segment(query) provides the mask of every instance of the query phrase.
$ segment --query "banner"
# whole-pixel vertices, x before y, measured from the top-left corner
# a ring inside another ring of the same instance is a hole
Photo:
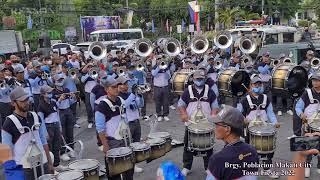
[[[98,30],[111,29],[119,29],[120,27],[120,17],[118,16],[81,16],[80,19],[81,26],[84,40],[87,41],[89,40],[89,36],[91,32]]]

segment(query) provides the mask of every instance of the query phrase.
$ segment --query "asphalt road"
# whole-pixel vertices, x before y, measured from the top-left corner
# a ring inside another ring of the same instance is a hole
[[[78,121],[82,127],[75,130],[75,139],[83,140],[85,149],[84,148],[83,158],[90,158],[99,160],[102,166],[104,166],[103,153],[99,151],[96,143],[95,128],[87,129],[87,124],[84,106],[83,104],[78,110],[80,117]],[[278,122],[282,123],[281,127],[278,129],[277,136],[276,153],[275,151],[274,162],[289,162],[292,158],[292,153],[289,148],[289,140],[286,138],[292,135],[292,117],[284,112],[283,116],[278,116]],[[163,160],[170,160],[176,163],[180,167],[182,168],[182,159],[183,147],[177,147],[163,157],[155,160],[147,164],[144,162],[137,164],[144,169],[144,173],[135,173],[134,179],[139,180],[150,180],[155,179],[157,169]],[[156,124],[156,130],[169,132],[173,138],[178,140],[183,141],[184,131],[185,126],[180,120],[177,114],[176,110],[170,110],[170,116],[169,114],[170,121],[166,122],[160,122]],[[191,173],[187,178],[191,180],[204,180],[206,176],[203,165],[202,157],[196,157],[195,156]],[[150,130],[150,121],[141,121],[142,133],[142,137],[145,138]],[[312,163],[311,176],[309,179],[315,180],[320,178],[316,171],[316,161],[314,157]],[[152,100],[149,100],[147,106],[147,114],[155,114],[155,106]],[[224,144],[222,141],[216,140],[214,151],[218,151],[222,148]],[[282,169],[278,168],[274,171],[280,172],[284,172],[288,169]],[[271,179],[265,175],[264,177],[259,177],[259,179]],[[283,175],[280,179],[287,179]]]

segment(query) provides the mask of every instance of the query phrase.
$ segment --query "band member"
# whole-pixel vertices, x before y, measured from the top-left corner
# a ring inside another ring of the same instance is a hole
[[[259,77],[261,78],[263,85],[264,89],[264,93],[267,94],[268,94],[269,98],[271,98],[271,91],[270,93],[271,83],[270,81],[271,77],[271,72],[272,68],[270,66],[270,53],[268,52],[264,52],[262,57],[262,61],[257,65],[257,69],[259,73]]]
[[[240,62],[241,54],[240,52],[235,52],[232,57],[230,61],[229,67],[234,67],[232,68],[240,69],[241,65],[241,60]]]
[[[316,118],[312,116],[319,111],[319,107],[318,107],[320,100],[320,72],[315,72],[311,77],[312,84],[312,88],[310,89],[306,89],[299,99],[295,107],[296,114],[301,118],[300,122],[294,122],[299,126],[297,127],[302,127],[302,123],[307,123],[308,121],[310,122],[309,118]],[[309,177],[310,175],[310,168],[305,168],[305,177]],[[320,174],[320,159],[318,156],[317,172]],[[308,156],[307,161],[307,162],[311,164],[312,156]]]
[[[189,125],[188,121],[189,121],[194,111],[196,111],[198,100],[196,99],[200,99],[202,110],[205,116],[209,118],[217,113],[219,108],[217,100],[215,95],[213,91],[209,87],[209,86],[205,84],[205,75],[203,71],[195,71],[193,75],[193,85],[189,85],[187,89],[183,93],[178,102],[178,109],[180,113],[180,117],[187,127]],[[188,132],[186,127],[184,138],[184,142],[185,146],[184,145],[183,160],[183,168],[182,172],[186,177],[190,171],[192,167],[193,159],[194,154],[188,148]],[[206,169],[208,166],[208,160],[212,153],[212,150],[208,150],[203,158],[204,162],[204,168]]]
[[[258,114],[259,112],[260,117],[263,122],[269,122],[277,128],[281,126],[277,123],[277,119],[273,111],[272,103],[266,94],[264,94],[264,87],[262,81],[262,79],[257,75],[252,75],[251,77],[250,88],[248,94],[241,101],[237,108],[241,111],[245,118],[245,124],[249,124],[250,127],[250,122],[257,120]],[[265,161],[266,164],[272,164],[272,159],[274,155],[274,153],[271,153],[267,154],[262,154],[259,156],[264,157],[268,160]],[[271,178],[278,178],[278,174],[271,173],[271,169],[264,169],[269,172]],[[249,143],[249,136],[246,137],[246,142]]]
[[[85,95],[85,105],[87,114],[88,124],[88,128],[92,128],[93,124],[93,110],[90,103],[90,93],[95,85],[97,84],[96,79],[95,79],[92,77],[90,77],[90,73],[89,73],[92,68],[93,68],[93,64],[92,63],[88,63],[82,70],[82,73],[86,74],[81,77],[81,81],[84,85]]]
[[[63,87],[65,79],[65,75],[63,73],[59,73],[55,75],[54,76],[54,80],[55,88],[52,92],[53,96],[53,99],[57,102],[57,106],[59,113],[60,120],[62,129],[62,133],[65,140],[65,143],[69,145],[71,143],[75,142],[74,141],[73,127],[74,127],[75,118],[73,115],[70,106],[77,100],[75,94],[71,93],[69,89]],[[67,152],[66,150],[62,150],[62,154],[61,158],[63,161],[67,161],[71,158],[75,157],[74,151]],[[71,148],[73,147],[72,143],[70,146]]]
[[[157,63],[153,68],[151,72],[153,77],[154,77],[153,81],[154,85],[154,98],[156,105],[156,112],[158,117],[158,121],[162,121],[163,118],[166,122],[170,120],[168,116],[169,114],[169,81],[171,77],[170,71],[168,67],[164,68],[160,68],[159,64],[162,59],[161,57],[160,59],[158,59]]]
[[[95,113],[96,129],[99,133],[99,137],[103,145],[103,150],[106,155],[108,150],[116,148],[125,146],[125,142],[123,138],[118,136],[119,131],[121,124],[122,119],[121,115],[127,116],[125,114],[121,114],[122,108],[120,108],[124,102],[122,98],[117,95],[119,95],[118,86],[119,82],[112,77],[105,78],[101,82],[104,87],[105,91],[106,91],[107,97],[100,101],[99,105],[98,105]],[[122,178],[126,180],[132,180],[133,176],[134,170],[130,170],[122,174]],[[108,177],[108,179],[121,179],[121,175],[116,175],[118,176]],[[108,165],[106,163],[106,169],[108,169]]]
[[[130,130],[132,142],[140,142],[141,136],[141,128],[140,121],[139,121],[141,114],[140,116],[139,108],[142,108],[144,103],[143,96],[140,94],[138,94],[138,85],[136,84],[132,86],[132,90],[130,94],[129,92],[128,79],[124,76],[120,76],[117,80],[119,83],[118,87],[119,91],[119,96],[125,100],[126,115],[128,123]],[[134,170],[136,172],[143,172],[143,169],[135,165]]]
[[[61,133],[62,128],[61,126],[60,119],[56,102],[53,98],[53,96],[52,92],[54,89],[48,86],[43,86],[40,90],[41,95],[40,98],[39,104],[37,108],[38,114],[41,120],[41,121],[45,123],[48,134],[48,145],[51,152],[53,153],[54,157],[54,161],[53,166],[56,171],[61,171],[66,169],[66,167],[58,164],[60,164],[60,160],[61,138]]]
[[[1,117],[0,127],[0,129],[5,121],[5,118],[11,114],[12,114],[12,109],[10,103],[11,102],[10,99],[9,95],[12,89],[8,84],[8,80],[5,77],[5,71],[6,69],[4,65],[2,64],[0,64],[0,86],[2,86],[0,89],[0,119]]]
[[[240,48],[240,39],[245,36],[244,35],[243,31],[238,31],[238,35],[236,40],[235,40],[233,48],[234,48],[233,51],[234,52],[239,52],[240,50],[239,46]]]
[[[254,176],[249,176],[242,172],[247,171],[253,174],[258,172],[258,168],[254,167],[239,166],[241,167],[234,169],[226,166],[226,164],[237,164],[241,165],[245,163],[250,164],[258,164],[259,160],[257,152],[254,147],[240,140],[244,127],[243,123],[244,119],[243,115],[236,109],[230,106],[225,106],[218,114],[214,119],[215,127],[215,137],[220,140],[223,140],[226,144],[222,150],[212,155],[209,160],[207,175],[207,179],[213,180],[220,179],[250,179]]]
[[[24,91],[23,87],[16,87],[10,94],[10,99],[15,109],[12,115],[9,115],[6,119],[3,125],[2,134],[2,143],[10,146],[12,151],[13,157],[16,163],[23,166],[25,177],[25,179],[30,180],[36,179],[35,175],[40,176],[41,174],[41,169],[39,165],[36,169],[37,174],[34,174],[31,164],[36,162],[30,162],[29,154],[35,145],[39,151],[37,155],[42,156],[42,162],[39,163],[44,166],[44,173],[53,173],[53,168],[51,160],[49,153],[49,149],[46,138],[46,130],[45,123],[39,119],[38,115],[34,112],[29,111],[29,97],[28,93]],[[35,138],[35,144],[31,141]],[[22,128],[27,127],[29,128]]]

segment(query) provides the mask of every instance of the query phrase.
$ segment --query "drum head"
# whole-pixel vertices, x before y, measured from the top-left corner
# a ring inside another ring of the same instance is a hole
[[[249,128],[249,132],[253,133],[251,134],[260,135],[271,135],[275,134],[275,127],[273,125],[267,124],[269,125],[265,125],[253,126]]]
[[[232,94],[235,96],[241,96],[245,95],[247,91],[245,87],[241,84],[243,84],[247,87],[249,87],[250,82],[250,78],[249,74],[245,71],[241,70],[238,70],[233,76],[231,80],[231,86]]]
[[[83,172],[76,170],[70,170],[72,171],[68,171],[62,172],[57,175],[57,179],[60,180],[76,180],[83,179],[84,177]]]
[[[127,147],[118,147],[120,148],[115,148],[108,151],[107,153],[107,157],[120,157],[125,156],[131,154],[132,154],[132,152],[131,148]]]
[[[188,126],[188,130],[195,133],[203,133],[212,132],[214,128],[213,129],[213,124],[207,123],[200,123],[198,124],[191,124]]]
[[[85,170],[83,171],[94,169],[98,167],[99,165],[99,161],[94,159],[79,159],[81,160],[76,160],[72,162],[68,165],[69,168],[75,170]]]
[[[145,150],[150,149],[150,147],[147,143],[141,142],[134,142],[136,143],[132,143],[131,142],[130,147],[132,147],[134,151],[141,151]]]
[[[295,66],[291,71],[288,78],[287,85],[288,90],[290,94],[294,94],[301,95],[304,91],[308,84],[308,74],[306,70],[301,66]]]
[[[165,140],[161,138],[155,138],[153,139],[148,139],[146,142],[146,143],[152,145],[150,146],[156,145],[160,145],[165,143]]]
[[[56,180],[56,176],[52,174],[46,174],[41,176],[37,179],[40,180]]]
[[[166,138],[164,139],[169,138],[170,138],[170,134],[167,132],[155,132],[150,134],[149,133],[148,138],[154,139],[155,138]]]

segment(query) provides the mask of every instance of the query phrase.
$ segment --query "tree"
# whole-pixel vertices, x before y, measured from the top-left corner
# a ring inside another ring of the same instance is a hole
[[[230,9],[231,8],[227,8],[219,10],[219,17],[218,19],[219,23],[223,24],[225,29],[231,28],[232,25],[235,24],[236,16],[238,15],[239,11],[239,9],[238,8],[234,8]]]

